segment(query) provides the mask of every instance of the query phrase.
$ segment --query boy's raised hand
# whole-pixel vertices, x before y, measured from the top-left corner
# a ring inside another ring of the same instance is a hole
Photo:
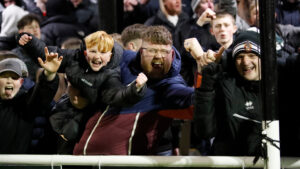
[[[147,76],[143,73],[139,73],[139,74],[136,79],[136,83],[137,91],[138,91],[145,85],[148,80]]]
[[[193,57],[196,61],[197,62],[198,72],[201,73],[202,67],[203,67],[212,62],[216,62],[217,63],[221,60],[222,54],[225,49],[223,46],[220,48],[218,52],[215,52],[211,50],[209,50],[206,52],[204,52],[201,46],[196,38],[190,38],[185,40],[184,45],[185,49],[190,52]]]
[[[60,66],[63,58],[63,56],[58,57],[58,53],[49,53],[48,49],[49,48],[45,47],[45,55],[46,59],[44,62],[39,56],[38,60],[41,66],[42,67],[43,67],[45,71],[44,72],[45,76],[47,76],[48,80],[53,80],[56,74],[56,73]]]
[[[199,26],[203,26],[204,24],[208,23],[212,20],[216,18],[216,13],[212,10],[209,8],[208,8],[201,14],[202,15],[198,18],[197,23]]]
[[[186,51],[190,52],[190,53],[196,61],[199,60],[201,60],[203,58],[203,54],[204,54],[203,50],[200,44],[196,38],[189,38],[184,41],[184,46],[186,50]]]
[[[23,34],[20,38],[19,41],[19,45],[23,46],[27,44],[28,42],[32,40],[32,37],[27,34]]]

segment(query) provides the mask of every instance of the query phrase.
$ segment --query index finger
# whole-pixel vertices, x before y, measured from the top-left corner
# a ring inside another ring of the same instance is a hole
[[[215,57],[217,62],[219,62],[222,56],[223,51],[224,53],[225,47],[223,46],[221,46],[217,53],[215,53],[214,57]]]
[[[47,55],[48,57],[49,53],[48,48],[46,46],[44,49],[46,57]]]

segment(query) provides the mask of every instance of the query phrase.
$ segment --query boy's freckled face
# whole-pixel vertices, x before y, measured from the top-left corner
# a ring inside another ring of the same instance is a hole
[[[0,74],[0,96],[2,100],[8,100],[13,98],[19,91],[22,85],[23,79],[16,74],[17,73],[11,72],[4,72]]]
[[[87,49],[87,52],[86,59],[92,70],[97,72],[98,71],[103,67],[107,65],[110,60],[112,55],[111,51],[107,52],[100,52],[97,47],[98,46],[94,46],[92,47]]]

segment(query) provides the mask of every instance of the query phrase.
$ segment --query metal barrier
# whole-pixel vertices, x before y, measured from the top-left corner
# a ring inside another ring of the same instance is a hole
[[[259,159],[254,166],[253,161],[254,157],[244,157],[222,156],[86,156],[64,155],[0,155],[0,166],[10,166],[12,165],[17,166],[21,165],[24,166],[28,165],[33,166],[60,166],[64,165],[79,166],[99,166],[113,167],[117,166],[126,167],[149,167],[154,168],[158,167],[163,168],[172,168],[176,167],[181,168],[197,167],[200,168],[204,167],[215,168],[263,168],[264,164],[263,159]],[[285,158],[284,156],[281,160],[282,168],[300,168],[300,158]]]

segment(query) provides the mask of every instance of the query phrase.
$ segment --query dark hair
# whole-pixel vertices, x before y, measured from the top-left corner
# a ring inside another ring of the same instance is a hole
[[[30,24],[34,21],[38,22],[39,26],[40,25],[40,21],[41,22],[39,17],[37,15],[33,14],[28,14],[24,16],[18,21],[17,26],[17,27],[19,30],[25,27],[25,26]]]
[[[172,45],[173,45],[172,35],[168,29],[166,27],[162,26],[150,26],[143,32],[142,37],[143,41],[151,42],[151,43],[155,44]]]
[[[17,6],[22,7],[23,5],[22,0],[10,0],[10,2],[14,1]],[[4,2],[4,0],[0,0],[0,4],[1,3],[3,7],[5,7]]]
[[[232,13],[227,11],[228,10],[220,9],[216,11],[215,10],[216,16],[216,18],[221,18],[226,16],[230,16],[232,19],[234,26],[235,24],[235,17]],[[211,21],[211,22],[212,23],[214,20]]]
[[[132,40],[136,39],[140,39],[142,38],[142,34],[143,32],[147,27],[146,25],[140,24],[133,24],[128,26],[122,31],[121,36],[121,40],[124,46],[126,46],[128,42],[130,42]]]

